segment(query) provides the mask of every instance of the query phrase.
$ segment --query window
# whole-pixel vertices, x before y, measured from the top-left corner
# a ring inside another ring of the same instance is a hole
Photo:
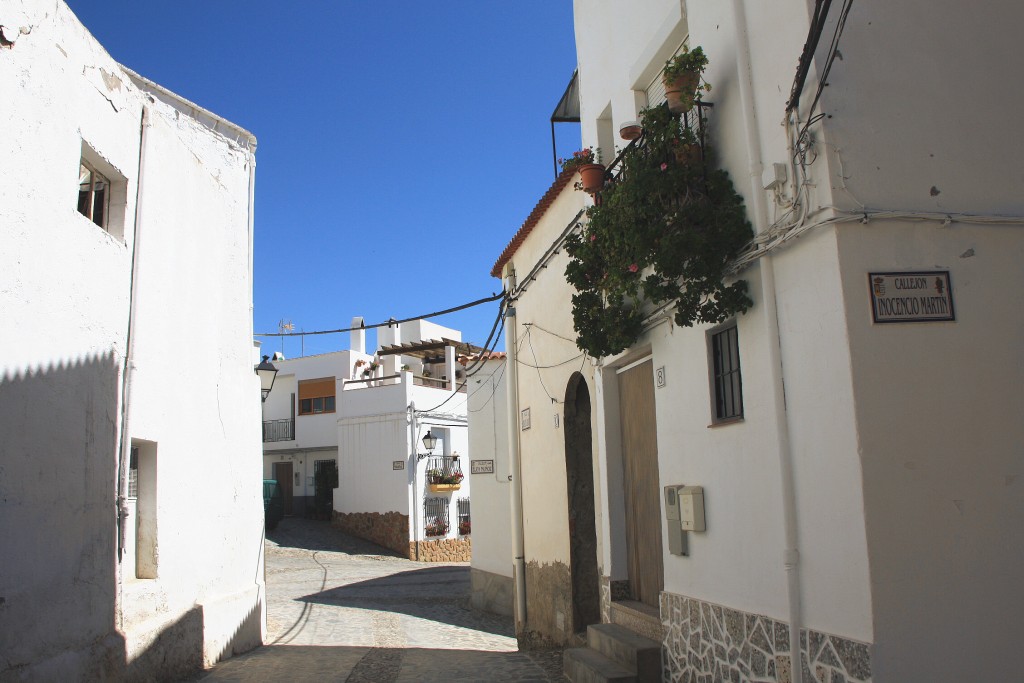
[[[127,199],[127,181],[114,166],[107,162],[84,141],[81,146],[81,153],[78,172],[78,192],[76,209],[78,213],[116,238],[123,239],[124,224]]]
[[[335,412],[336,403],[335,390],[336,383],[334,377],[300,381],[298,386],[299,400],[299,415],[309,415]]]
[[[132,446],[130,450],[129,478],[128,483],[128,498],[138,498],[138,470],[139,446]]]
[[[737,420],[743,418],[742,387],[737,325],[733,322],[729,327],[713,329],[709,334],[710,370],[712,381],[713,423]]]
[[[471,532],[471,523],[470,498],[460,498],[457,502],[459,533],[461,535],[469,535]]]
[[[425,536],[432,537],[446,536],[449,530],[449,503],[447,498],[443,497],[427,497],[424,501],[424,516]]]
[[[100,227],[105,229],[108,209],[110,181],[92,167],[86,160],[82,159],[80,163],[79,180],[78,212]]]

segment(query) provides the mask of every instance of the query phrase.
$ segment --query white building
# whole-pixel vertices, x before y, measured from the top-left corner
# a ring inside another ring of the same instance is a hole
[[[336,527],[419,560],[470,560],[470,484],[465,472],[469,448],[466,412],[466,380],[463,367],[456,362],[457,348],[463,348],[460,332],[422,320],[377,329],[378,349],[367,355],[364,328],[353,332],[350,350],[274,362],[279,371],[273,391],[264,406],[264,477],[277,479],[282,485],[286,514],[330,515]],[[337,470],[337,485],[329,496],[323,484],[317,486],[317,471]],[[436,441],[433,451],[427,451],[421,440],[429,433]],[[352,328],[361,328],[363,319],[355,317]]]
[[[998,20],[947,0],[921,13],[893,3],[832,3],[795,110],[786,110],[816,5],[803,2],[774,3],[650,0],[641,3],[575,2],[583,145],[612,150],[619,127],[662,99],[658,72],[684,44],[701,45],[709,57],[709,139],[718,162],[733,178],[761,244],[740,266],[754,306],[722,326],[676,327],[669,312],[650,310],[639,337],[625,352],[599,360],[594,389],[596,526],[603,620],[627,625],[663,644],[663,680],[817,681],[1015,680],[1021,673],[1010,653],[1024,633],[1014,614],[1024,595],[1014,569],[1024,560],[1024,498],[1019,491],[1023,367],[1018,358],[1024,315],[1003,303],[1024,284],[1024,238],[1018,164],[1024,144],[1010,129],[1024,102],[1003,80],[1023,10],[1003,7]],[[701,486],[691,520],[697,530],[682,532],[663,487]],[[893,297],[892,290],[922,280],[949,310],[928,320],[917,295]],[[714,349],[732,352],[738,394],[723,415],[724,386]],[[527,585],[525,624],[548,596],[533,598]],[[950,82],[970,83],[962,99],[948,97]],[[791,664],[791,647],[800,651],[802,665]],[[522,472],[524,496],[532,473]],[[552,524],[561,504],[548,507]],[[522,283],[524,266],[511,262]],[[531,456],[522,440],[522,463]]]
[[[4,548],[0,586],[0,680],[175,680],[261,643],[265,624],[258,422],[259,386],[251,361],[252,209],[256,140],[251,134],[116,64],[63,3],[30,0],[0,5],[0,84],[6,103],[0,110],[0,215],[5,243],[0,251],[0,429],[0,544]]]

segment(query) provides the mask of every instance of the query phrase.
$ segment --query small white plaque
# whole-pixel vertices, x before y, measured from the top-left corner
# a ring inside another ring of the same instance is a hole
[[[393,464],[393,470],[404,470],[405,468],[405,462],[400,460],[396,461],[393,461],[392,466]]]
[[[521,430],[524,431],[530,429],[530,408],[524,408],[521,412]]]
[[[471,460],[471,474],[486,474],[494,472],[494,460]]]

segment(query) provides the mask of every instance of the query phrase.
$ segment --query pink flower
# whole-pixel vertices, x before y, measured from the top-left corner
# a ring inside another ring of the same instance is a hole
[[[592,234],[590,236],[590,241],[592,242],[596,241],[596,235]]]
[[[635,262],[629,266],[629,271],[632,273],[636,273],[638,270],[638,266]]]
[[[667,170],[668,166],[667,163],[665,163],[663,162],[660,167],[662,171],[663,171]]]

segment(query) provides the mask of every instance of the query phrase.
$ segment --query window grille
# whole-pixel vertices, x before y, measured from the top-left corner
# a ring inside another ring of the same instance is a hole
[[[711,335],[710,340],[711,346],[715,421],[719,421],[743,417],[742,388],[737,327],[734,325]]]
[[[427,497],[424,502],[424,516],[425,534],[429,537],[442,537],[447,534],[449,527],[449,503],[447,498],[443,497]]]
[[[80,213],[101,228],[106,228],[106,222],[110,183],[103,175],[98,172],[83,158],[80,162],[79,196],[77,208]]]
[[[457,501],[457,507],[459,530],[459,535],[467,535],[471,533],[470,498],[462,498]]]
[[[645,91],[648,107],[653,107],[666,101],[665,88],[662,78],[664,70],[664,64],[659,64],[659,68],[657,73],[652,81],[647,87]],[[685,40],[676,50],[671,57],[674,57],[682,52],[683,48],[686,44]]]
[[[130,448],[129,480],[128,481],[128,498],[138,498],[138,463],[139,449],[136,445]]]

